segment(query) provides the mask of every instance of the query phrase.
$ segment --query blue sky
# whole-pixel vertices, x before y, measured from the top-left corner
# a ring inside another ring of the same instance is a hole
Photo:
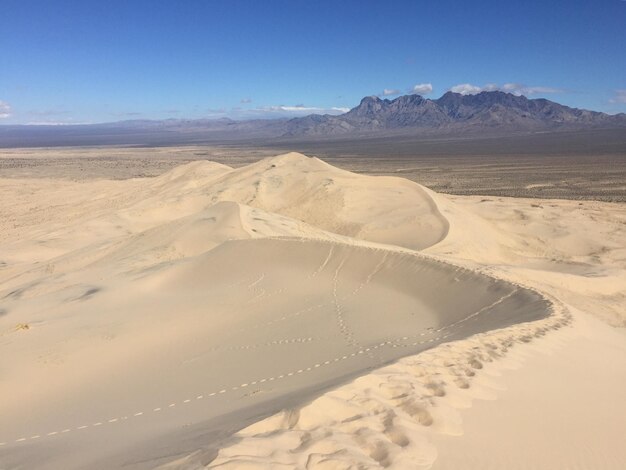
[[[434,99],[450,89],[468,93],[498,88],[535,97],[546,97],[568,105],[609,112],[626,112],[626,1],[621,0],[429,1],[226,1],[192,0],[58,1],[0,0],[0,124],[96,122],[136,119],[223,117],[237,118],[287,116],[317,112],[340,112],[357,104],[363,96],[405,94],[414,90]]]

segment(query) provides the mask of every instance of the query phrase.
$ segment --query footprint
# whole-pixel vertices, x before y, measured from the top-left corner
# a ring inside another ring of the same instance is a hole
[[[286,429],[293,429],[297,425],[300,418],[300,409],[289,409],[284,411],[284,421]]]
[[[432,392],[432,395],[436,397],[442,397],[446,395],[445,388],[443,383],[431,382],[425,384],[425,387]]]
[[[382,422],[384,428],[384,432],[391,442],[400,447],[405,447],[410,444],[410,441],[406,434],[399,429],[394,425],[394,420],[396,416],[395,412],[393,410],[389,410],[386,414],[385,412]]]
[[[408,399],[400,404],[400,408],[419,423],[425,426],[429,426],[433,424],[433,420],[432,416],[426,407],[422,404],[418,402],[413,399]]]
[[[475,357],[471,357],[468,361],[468,363],[472,368],[477,369],[481,369],[483,368],[483,364],[477,359]]]
[[[395,427],[391,427],[390,429],[386,431],[386,435],[387,435],[391,442],[400,447],[406,447],[411,443],[409,439],[405,433]]]
[[[382,441],[378,441],[370,446],[369,452],[369,456],[377,462],[384,468],[389,467],[392,462],[389,457],[388,447],[387,444]]]
[[[462,389],[468,389],[470,388],[470,384],[467,380],[460,377],[459,377],[454,380],[454,381],[457,386]]]
[[[476,374],[473,370],[469,369],[465,369],[465,371],[464,371],[466,376],[471,377],[475,376]]]

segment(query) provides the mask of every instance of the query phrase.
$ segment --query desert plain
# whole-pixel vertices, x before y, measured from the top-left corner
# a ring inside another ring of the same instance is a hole
[[[626,163],[618,156],[578,157],[569,169],[561,156],[452,159],[363,156],[356,158],[286,152],[282,149],[196,146],[147,148],[115,147],[0,150],[0,469],[34,468],[55,469],[345,468],[488,469],[626,469],[624,438],[626,382]]]

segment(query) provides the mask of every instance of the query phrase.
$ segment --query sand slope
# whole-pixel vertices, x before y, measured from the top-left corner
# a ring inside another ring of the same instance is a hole
[[[471,267],[497,271],[501,274],[552,293],[564,301],[615,326],[626,327],[626,205],[588,201],[580,202],[576,201],[444,196],[430,192],[444,216],[455,222],[445,240],[428,250]]]
[[[626,210],[623,205],[591,202],[444,196],[428,192],[450,223],[447,238],[425,251],[474,269],[540,289],[547,295],[567,300],[546,320],[512,326],[442,345],[375,371],[329,393],[303,407],[292,408],[238,432],[240,440],[222,449],[215,460],[200,451],[175,462],[174,467],[186,465],[190,468],[303,468],[540,469],[620,469],[626,466],[622,429],[626,414],[621,398],[626,392],[626,349],[623,332],[600,323],[590,314],[611,324],[623,325],[626,302],[623,291],[625,283]]]
[[[397,178],[360,176],[337,169],[319,160],[291,152],[236,169],[209,162],[191,162],[155,178],[84,183],[48,180],[0,180],[0,195],[12,203],[0,206],[0,462],[4,468],[203,468],[350,468],[408,467],[418,460],[427,467],[437,455],[423,429],[457,429],[454,412],[437,413],[438,398],[453,395],[463,404],[469,399],[452,393],[453,387],[482,396],[472,377],[487,363],[511,349],[570,323],[570,312],[556,297],[567,289],[542,293],[549,275],[528,282],[527,270],[539,271],[539,254],[532,261],[525,240],[534,227],[513,238],[508,225],[489,218],[506,214],[505,206],[478,215],[473,207],[439,196],[414,183]],[[231,436],[245,426],[287,408],[284,412]],[[442,344],[424,355],[410,356]],[[569,251],[579,243],[570,237]],[[619,291],[607,289],[619,302]],[[612,249],[619,251],[619,235]]]
[[[620,469],[626,467],[626,452],[623,448],[623,424],[626,420],[626,409],[622,404],[626,379],[626,342],[623,333],[579,312],[572,327],[564,329],[520,350],[503,360],[486,367],[485,374],[506,390],[497,392],[497,400],[477,400],[470,409],[462,411],[462,438],[441,433],[434,436],[432,441],[438,456],[432,469],[449,470],[465,467],[491,469],[528,469],[547,470],[556,468],[605,469]]]
[[[206,432],[225,432],[356,375],[406,355],[481,331],[546,316],[551,303],[533,291],[414,253],[409,249],[430,246],[444,237],[449,226],[423,187],[400,179],[357,176],[298,154],[286,154],[234,170],[211,162],[192,162],[153,179],[89,183],[30,182],[27,191],[6,180],[3,191],[7,197],[15,190],[14,205],[4,207],[0,295],[3,313],[0,319],[1,348],[0,429],[3,464],[11,468],[23,465],[40,468],[109,468],[124,464],[150,467],[172,455],[188,452],[204,444]],[[155,452],[167,442],[166,456]]]

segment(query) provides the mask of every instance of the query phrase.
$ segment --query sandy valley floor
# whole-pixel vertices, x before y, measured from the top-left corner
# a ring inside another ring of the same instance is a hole
[[[626,421],[626,293],[626,208],[623,203],[438,194],[404,178],[354,174],[301,154],[289,153],[232,168],[220,163],[196,160],[142,179],[58,178],[10,173],[0,181],[0,468],[247,468],[626,469],[623,425]]]
[[[478,195],[591,200],[610,202],[626,202],[626,159],[623,152],[595,154],[584,153],[584,145],[574,153],[544,154],[535,150],[528,153],[520,150],[527,146],[518,144],[519,154],[512,153],[505,144],[496,149],[473,148],[474,153],[466,153],[472,146],[461,141],[452,155],[438,152],[427,154],[428,145],[422,143],[415,144],[399,154],[394,154],[398,147],[397,140],[388,140],[370,148],[369,141],[352,141],[340,147],[316,146],[305,153],[310,156],[317,156],[336,167],[360,174],[380,176],[398,176],[419,183],[439,193],[462,195]],[[219,146],[196,145],[158,147],[67,147],[0,149],[0,176],[14,178],[58,178],[79,181],[105,178],[118,180],[139,177],[157,176],[180,165],[194,161],[210,160],[236,168],[253,163],[262,158],[285,153],[292,150],[302,151],[302,146],[294,143],[295,147],[263,148],[252,146],[223,145]]]

